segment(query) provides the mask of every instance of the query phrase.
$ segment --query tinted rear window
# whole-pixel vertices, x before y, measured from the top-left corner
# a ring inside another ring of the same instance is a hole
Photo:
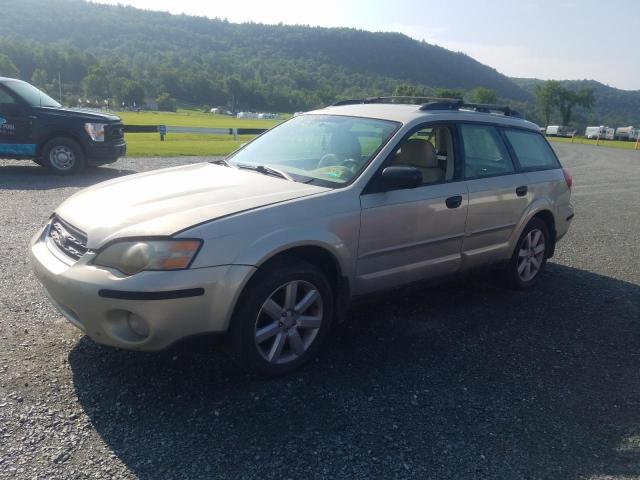
[[[527,169],[552,168],[559,167],[558,162],[551,148],[546,141],[540,134],[518,130],[505,130],[505,134],[513,149],[522,168]]]

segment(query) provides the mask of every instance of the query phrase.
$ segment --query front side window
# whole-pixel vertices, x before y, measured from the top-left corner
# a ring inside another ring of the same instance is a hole
[[[0,89],[0,104],[11,104],[15,103],[15,101],[11,95],[10,95],[1,88]]]
[[[501,138],[499,133],[495,127],[483,125],[464,124],[460,126],[460,134],[464,151],[465,159],[465,163],[464,170],[466,178],[482,177],[506,174],[515,170],[506,148]]]
[[[399,123],[383,120],[331,115],[300,115],[265,133],[227,159],[230,165],[241,168],[245,167],[268,167],[285,173],[295,181],[330,186],[339,186],[357,177],[374,155],[391,137],[399,127]]]
[[[421,171],[424,185],[448,181],[453,178],[454,170],[453,145],[451,133],[448,127],[431,126],[422,128],[400,143],[390,162],[390,166],[408,166],[416,168]]]
[[[542,136],[536,133],[517,130],[505,130],[505,134],[514,151],[520,165],[524,169],[559,168],[558,162],[551,148]]]
[[[6,87],[9,89],[25,101],[29,105],[33,107],[54,107],[56,108],[62,105],[37,88],[25,82],[14,80],[10,80],[5,83]]]

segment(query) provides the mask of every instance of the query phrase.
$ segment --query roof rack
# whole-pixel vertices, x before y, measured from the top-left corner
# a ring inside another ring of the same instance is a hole
[[[404,104],[411,103],[419,105],[431,102],[441,101],[448,102],[456,102],[456,99],[443,98],[439,98],[423,96],[381,96],[377,97],[371,97],[360,99],[348,99],[337,101],[330,106],[339,106],[359,104],[391,103],[402,103]]]
[[[469,110],[481,113],[501,113],[505,116],[520,118],[524,118],[521,113],[507,106],[503,106],[491,104],[485,104],[467,103],[459,100],[455,101],[445,101],[439,100],[439,101],[424,103],[419,110],[426,111],[451,110]]]
[[[379,97],[371,97],[360,99],[346,99],[335,102],[330,106],[340,106],[360,104],[391,103],[404,103],[421,104],[420,111],[438,111],[447,110],[451,111],[464,110],[469,110],[481,113],[500,113],[506,116],[518,118],[524,118],[521,113],[506,106],[487,104],[468,103],[458,99],[428,97],[424,96],[381,96]]]

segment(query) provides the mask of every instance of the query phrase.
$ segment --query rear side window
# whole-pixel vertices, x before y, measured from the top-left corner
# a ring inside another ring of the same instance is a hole
[[[559,164],[551,148],[541,135],[531,132],[526,132],[518,130],[505,130],[505,134],[514,151],[520,165],[524,169],[558,168]]]
[[[467,124],[462,124],[459,128],[464,151],[465,163],[464,170],[466,178],[482,177],[512,173],[515,170],[507,149],[497,129],[491,126]]]

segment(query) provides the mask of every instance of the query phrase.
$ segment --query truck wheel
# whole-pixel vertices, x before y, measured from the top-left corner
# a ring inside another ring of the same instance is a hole
[[[257,272],[246,287],[238,302],[234,312],[228,338],[228,345],[232,357],[246,371],[269,377],[283,375],[296,369],[314,357],[330,330],[333,314],[333,297],[332,290],[324,274],[314,266],[293,256],[266,266]]]
[[[50,169],[54,173],[62,175],[72,175],[81,172],[86,166],[86,162],[84,153],[78,143],[70,139],[61,137],[50,140],[43,149],[42,158],[43,165]]]

